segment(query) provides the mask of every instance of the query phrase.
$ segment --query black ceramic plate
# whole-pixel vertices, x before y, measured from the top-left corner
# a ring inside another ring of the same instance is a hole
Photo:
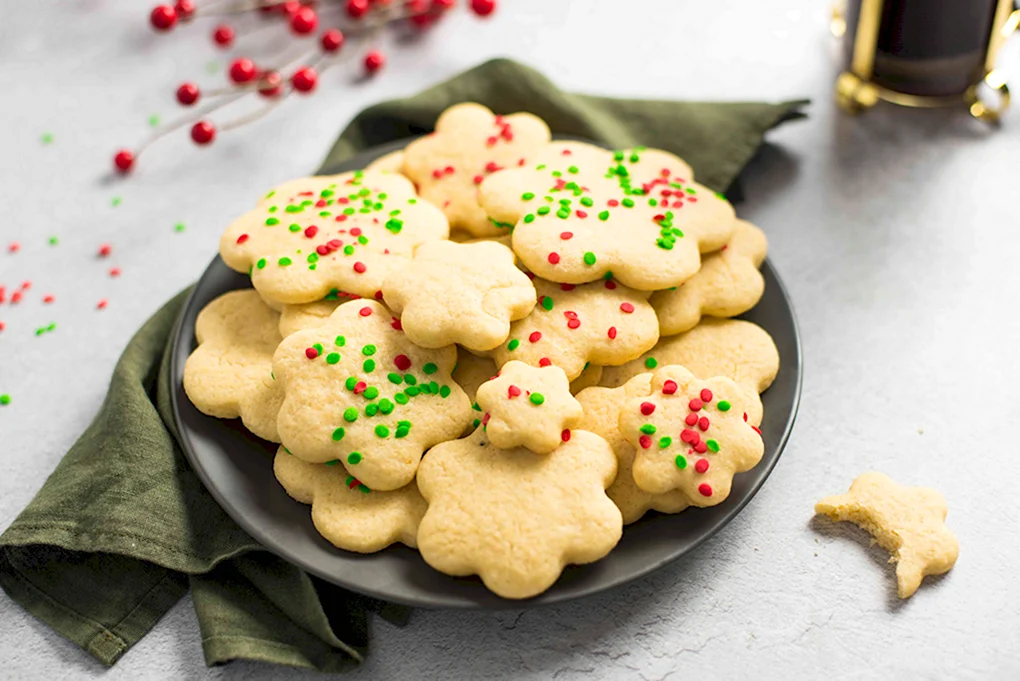
[[[690,510],[674,516],[651,513],[625,529],[622,540],[608,556],[591,565],[568,567],[555,585],[544,593],[526,601],[507,601],[488,591],[477,578],[453,578],[431,569],[414,550],[398,544],[373,555],[359,555],[334,548],[315,531],[310,518],[310,508],[291,499],[275,480],[271,464],[277,446],[254,438],[238,422],[217,420],[199,413],[186,397],[182,385],[184,362],[195,346],[194,325],[199,311],[214,298],[228,291],[251,286],[248,277],[228,269],[218,256],[205,271],[187,302],[176,327],[172,363],[174,381],[173,406],[185,453],[203,483],[228,514],[266,548],[305,570],[335,584],[377,598],[418,607],[467,608],[508,608],[560,602],[606,590],[645,575],[690,552],[730,522],[752,498],[775,466],[790,433],[798,406],[801,377],[801,354],[797,327],[790,301],[775,271],[766,260],[762,270],[767,285],[761,303],[742,317],[756,323],[772,334],[779,351],[782,366],[774,383],[763,396],[764,418],[761,428],[765,444],[764,458],[756,468],[735,478],[729,499],[715,508]],[[407,140],[378,147],[326,171],[331,173],[363,167],[375,158],[405,145]]]

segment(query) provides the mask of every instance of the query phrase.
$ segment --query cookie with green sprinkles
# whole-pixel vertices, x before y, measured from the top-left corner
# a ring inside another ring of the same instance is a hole
[[[550,144],[531,164],[495,174],[480,185],[479,200],[491,219],[514,225],[512,241],[514,251],[529,270],[547,280],[575,285],[600,279],[609,271],[624,285],[647,292],[678,286],[698,272],[701,253],[717,251],[729,241],[737,221],[732,206],[718,194],[694,181],[688,165],[668,152],[638,148],[613,152],[578,143]]]
[[[485,430],[494,446],[506,449],[522,446],[537,454],[548,454],[570,439],[572,430],[582,417],[581,405],[570,392],[570,386],[565,373],[557,366],[534,367],[519,361],[510,361],[503,365],[498,375],[478,388],[476,400],[484,415]]]
[[[441,210],[417,197],[413,183],[401,175],[376,171],[355,171],[338,175],[305,178],[285,183],[267,194],[255,208],[233,222],[220,239],[220,254],[226,264],[237,271],[250,274],[253,285],[266,300],[279,304],[303,304],[321,300],[337,290],[371,298],[377,296],[388,273],[405,265],[417,246],[429,241],[448,239],[449,226]]]
[[[632,290],[610,278],[582,285],[557,284],[535,278],[534,282],[539,302],[528,316],[511,324],[509,340],[494,351],[494,358],[499,367],[511,360],[519,360],[534,366],[554,365],[560,367],[573,382],[588,365],[613,366],[625,363],[653,347],[658,339],[658,321],[647,299],[649,293]]]
[[[362,553],[373,553],[399,542],[415,549],[418,526],[427,506],[414,481],[399,489],[391,491],[374,491],[339,465],[308,463],[291,454],[280,446],[274,460],[274,474],[285,491],[298,502],[311,505],[311,517],[316,530],[328,541],[340,549]]]
[[[493,445],[481,427],[469,437],[434,446],[420,465],[417,481],[420,490],[429,505],[418,529],[418,548],[425,561],[437,570],[453,576],[479,575],[486,587],[503,598],[521,599],[535,596],[554,584],[567,564],[588,564],[605,556],[618,542],[623,531],[620,512],[604,492],[616,474],[616,461],[608,444],[601,437],[583,430],[573,431],[571,438],[549,454],[537,454],[524,448],[500,449]]]
[[[412,481],[423,452],[434,444],[459,437],[475,417],[468,396],[450,377],[458,356],[455,346],[427,350],[413,344],[403,331],[400,323],[385,306],[375,301],[353,300],[340,305],[327,320],[315,328],[296,332],[283,340],[273,356],[273,372],[284,393],[277,423],[282,444],[295,456],[311,463],[338,461],[352,475],[374,490],[396,490]]]
[[[509,335],[511,322],[525,317],[535,305],[535,288],[527,275],[516,267],[513,251],[501,244],[490,242],[463,244],[447,241],[424,243],[417,251],[411,264],[393,273],[383,284],[384,301],[400,317],[404,331],[412,342],[427,348],[441,347],[456,343],[474,351],[488,351],[503,343]]]
[[[530,113],[516,113],[504,116],[495,114],[484,106],[474,103],[459,103],[443,111],[436,122],[434,133],[414,141],[407,147],[401,171],[417,185],[423,198],[442,208],[449,220],[451,228],[460,229],[478,237],[505,234],[509,228],[490,221],[478,203],[477,188],[486,178],[507,168],[516,168],[531,162],[531,155],[550,141],[550,130],[543,120]]]
[[[635,485],[651,494],[666,494],[673,491],[681,491],[694,507],[717,506],[728,497],[734,475],[748,471],[757,465],[764,453],[764,446],[759,429],[746,420],[748,396],[746,391],[729,378],[719,377],[700,379],[683,367],[676,365],[661,366],[653,372],[648,390],[625,401],[619,414],[619,431],[636,452],[632,471]]]

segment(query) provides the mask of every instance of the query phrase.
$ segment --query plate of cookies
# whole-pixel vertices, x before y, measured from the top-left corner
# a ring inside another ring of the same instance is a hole
[[[756,493],[776,464],[793,426],[800,393],[801,357],[795,317],[783,286],[767,259],[763,230],[739,218],[725,197],[696,182],[691,168],[673,153],[640,147],[615,151],[582,140],[553,138],[545,122],[528,112],[502,116],[467,102],[444,111],[433,134],[376,147],[318,175],[280,184],[225,229],[217,256],[193,290],[178,322],[172,359],[173,404],[184,451],[197,474],[226,512],[267,549],[326,581],[377,598],[418,607],[496,608],[566,601],[629,582],[689,553],[733,519]]]

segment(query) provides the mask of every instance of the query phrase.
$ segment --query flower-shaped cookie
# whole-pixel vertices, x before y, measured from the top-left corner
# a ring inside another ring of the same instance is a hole
[[[279,441],[276,425],[276,412],[283,397],[272,374],[272,356],[282,339],[278,330],[279,315],[268,307],[253,289],[230,291],[210,302],[198,315],[195,331],[198,345],[186,361],[183,379],[183,387],[190,400],[202,413],[219,418],[241,418],[245,426],[257,436],[272,441]]]
[[[605,440],[587,431],[573,431],[571,439],[550,454],[540,455],[522,448],[503,450],[494,447],[480,427],[470,437],[441,444],[430,450],[419,467],[417,483],[429,506],[419,528],[417,540],[422,557],[435,569],[454,576],[478,574],[487,587],[502,597],[519,599],[534,596],[552,586],[567,563],[590,563],[606,555],[617,543],[623,530],[620,512],[604,492],[616,472],[616,459]]]
[[[553,283],[535,278],[534,284],[538,294],[538,303],[530,315],[512,324],[508,342],[495,349],[494,356],[499,367],[514,359],[538,366],[554,365],[562,368],[570,380],[576,379],[590,363],[598,365],[621,365],[653,347],[658,338],[658,321],[647,299],[647,293],[632,290],[610,279],[579,286]]]
[[[365,167],[365,171],[376,171],[380,172],[400,174],[404,161],[405,153],[402,148],[384,155],[371,162]]]
[[[336,289],[368,297],[376,296],[390,269],[406,261],[417,246],[427,241],[445,239],[449,231],[445,216],[434,206],[416,197],[412,183],[399,174],[355,171],[335,176],[305,178],[285,183],[269,193],[255,209],[245,214],[228,227],[220,240],[220,254],[227,265],[240,272],[250,273],[253,285],[266,299],[282,303],[307,303],[319,300]]]
[[[549,127],[539,118],[529,113],[517,113],[505,116],[495,115],[484,106],[473,103],[462,103],[450,107],[439,116],[434,133],[413,142],[406,149],[402,172],[418,186],[421,196],[441,208],[448,217],[451,228],[459,228],[477,236],[495,235],[506,230],[507,226],[492,223],[479,205],[477,195],[478,185],[489,175],[505,168],[516,167],[530,162],[530,157],[550,140]]]
[[[738,220],[731,240],[721,251],[703,256],[701,270],[680,286],[654,293],[649,300],[658,315],[661,335],[666,336],[685,332],[695,327],[704,315],[716,317],[732,317],[743,313],[752,308],[760,299],[764,291],[764,280],[759,270],[767,252],[767,241],[763,232],[749,222]]]
[[[311,328],[325,322],[337,307],[344,302],[360,299],[361,296],[343,294],[330,297],[324,300],[311,303],[299,304],[286,304],[281,306],[279,327],[281,336],[285,338],[290,335],[300,330]]]
[[[725,199],[693,181],[687,165],[665,152],[640,148],[613,152],[575,144],[550,145],[531,165],[499,172],[483,182],[478,196],[490,218],[514,225],[512,248],[528,269],[546,280],[576,284],[593,281],[609,272],[623,284],[641,290],[651,291],[677,286],[693,276],[700,268],[700,253],[718,250],[729,241],[736,222],[734,211]]]
[[[662,494],[675,490],[683,491],[693,506],[705,507],[717,505],[729,496],[733,475],[750,470],[760,461],[765,449],[758,430],[744,419],[746,395],[744,390],[730,379],[721,377],[699,379],[681,366],[659,367],[653,374],[649,393],[626,401],[619,416],[619,428],[624,437],[637,451],[633,467],[633,478],[638,487],[653,494]]]
[[[513,252],[503,245],[492,242],[461,244],[450,241],[438,241],[421,245],[411,263],[393,272],[383,285],[384,300],[396,315],[400,315],[404,330],[410,340],[423,347],[435,348],[457,343],[473,351],[491,350],[507,339],[510,329],[510,322],[525,317],[535,305],[536,293],[529,277],[515,266]]]
[[[571,438],[571,430],[583,415],[581,406],[571,393],[569,382],[562,369],[556,366],[534,367],[519,361],[510,361],[503,365],[498,376],[478,387],[476,400],[484,415],[482,419],[487,434],[493,445],[505,449],[521,446],[540,454],[547,454]]]
[[[274,472],[278,481],[291,497],[302,503],[311,505],[311,515],[314,526],[321,535],[338,548],[361,553],[370,553],[379,551],[396,542],[415,548],[418,526],[427,506],[413,481],[401,489],[386,492],[370,490],[341,467],[305,462],[288,453],[285,448],[279,447],[274,462]]]
[[[460,435],[473,417],[468,397],[450,376],[457,357],[454,346],[429,351],[414,345],[400,329],[400,322],[379,302],[360,300],[342,304],[322,326],[290,335],[281,343],[272,360],[276,379],[282,384],[285,396],[277,421],[282,442],[293,455],[315,464],[339,460],[348,471],[373,490],[395,490],[411,482],[424,449]]]
[[[705,318],[697,327],[681,335],[661,339],[656,346],[639,357],[618,367],[605,367],[600,384],[607,387],[618,387],[636,375],[667,365],[681,365],[700,377],[724,376],[738,383],[749,395],[748,414],[750,423],[757,425],[761,423],[762,407],[760,399],[754,399],[754,395],[764,392],[771,384],[779,370],[779,352],[769,334],[757,325],[747,321]]]
[[[651,373],[645,373],[637,376],[618,388],[591,387],[578,393],[577,398],[584,410],[584,415],[578,427],[593,432],[602,437],[609,443],[617,457],[618,469],[613,483],[607,490],[607,494],[620,509],[625,525],[635,522],[650,510],[671,514],[679,513],[689,507],[690,503],[685,493],[679,490],[673,490],[660,494],[651,494],[637,486],[633,477],[633,466],[636,453],[636,448],[625,439],[619,429],[619,416],[625,405],[632,399],[650,393]]]
[[[835,521],[850,521],[868,531],[881,546],[892,554],[891,562],[897,562],[896,572],[899,598],[908,598],[917,590],[924,576],[942,574],[954,567],[959,551],[958,539],[944,524],[947,513],[947,505],[943,495],[933,489],[901,486],[882,473],[868,472],[855,479],[847,493],[824,498],[815,505],[815,512],[827,516]]]

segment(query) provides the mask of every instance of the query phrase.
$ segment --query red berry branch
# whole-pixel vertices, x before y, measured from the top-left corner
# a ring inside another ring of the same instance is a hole
[[[121,173],[129,172],[142,152],[153,143],[178,129],[189,126],[191,138],[197,145],[209,145],[222,133],[249,123],[265,115],[293,93],[307,95],[314,91],[323,72],[347,59],[364,46],[370,46],[385,29],[408,24],[419,30],[429,28],[455,7],[457,0],[207,0],[200,6],[193,0],[179,0],[174,4],[157,5],[150,13],[150,24],[158,32],[169,32],[179,25],[205,18],[224,18],[257,12],[268,20],[283,20],[297,39],[313,38],[322,22],[338,24],[318,32],[317,46],[297,56],[272,55],[257,61],[244,56],[233,59],[228,70],[229,86],[203,92],[194,82],[181,83],[176,90],[176,99],[183,107],[196,107],[188,115],[158,128],[135,149],[120,149],[113,158],[115,169]],[[215,126],[206,116],[252,93],[267,101],[252,113]],[[212,40],[217,47],[227,49],[233,45],[239,34],[229,23],[220,23],[212,30]],[[373,75],[385,67],[385,55],[377,49],[366,49],[360,57],[366,75]],[[496,9],[496,0],[468,0],[469,9],[481,18],[490,15]]]

